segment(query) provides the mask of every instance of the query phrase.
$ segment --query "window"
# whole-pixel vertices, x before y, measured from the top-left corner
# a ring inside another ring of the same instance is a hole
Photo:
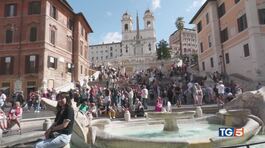
[[[209,14],[207,12],[206,17],[206,24],[209,24]]]
[[[218,8],[218,15],[220,19],[225,13],[225,4],[223,2]]]
[[[92,61],[94,61],[94,57],[92,57]]]
[[[54,46],[55,45],[56,39],[56,31],[53,29],[51,29],[50,34],[50,44],[51,42]]]
[[[208,47],[210,48],[212,45],[211,39],[211,35],[208,35]]]
[[[35,27],[31,27],[30,30],[30,41],[33,42],[37,40],[37,28]]]
[[[74,23],[72,19],[70,18],[68,18],[67,23],[67,28],[71,30],[73,30]]]
[[[13,74],[14,64],[14,57],[1,57],[0,60],[0,68],[1,66],[0,71],[0,75],[6,75]]]
[[[265,24],[265,9],[260,9],[258,10],[259,20],[260,24]]]
[[[125,24],[124,28],[126,32],[127,30],[128,32],[128,24]]]
[[[148,46],[149,50],[150,52],[152,49],[151,50],[151,46],[150,42]]]
[[[86,45],[84,48],[84,56],[87,60],[88,58],[88,47]]]
[[[202,54],[204,51],[203,46],[203,42],[200,43],[200,48]]]
[[[6,43],[12,43],[13,41],[13,30],[9,29],[6,31]]]
[[[18,15],[17,14],[17,5],[15,4],[9,4],[5,5],[5,17],[10,17]]]
[[[211,67],[213,68],[214,66],[214,62],[213,58],[210,58]]]
[[[125,49],[126,47],[126,53],[128,53],[128,46],[126,45]]]
[[[84,42],[80,41],[80,55],[83,56],[83,43]]]
[[[106,56],[106,59],[108,59],[108,56]]]
[[[244,57],[246,57],[250,56],[249,46],[250,45],[246,44],[243,46],[244,50]]]
[[[66,72],[68,73],[72,73],[72,64],[70,63],[66,63]]]
[[[200,21],[197,25],[197,31],[198,33],[201,32],[202,28],[202,22]]]
[[[83,67],[82,64],[80,70],[81,74],[83,74]]]
[[[25,56],[25,73],[38,73],[39,61],[38,55],[27,55],[29,56]]]
[[[228,40],[228,31],[226,27],[225,29],[224,29],[220,32],[221,38],[221,43],[222,43]]]
[[[113,51],[113,49],[114,48],[110,47],[110,51]]]
[[[39,1],[31,1],[33,2],[29,2],[28,13],[30,15],[36,14],[40,14],[41,10],[41,2]]]
[[[57,10],[55,6],[51,5],[50,6],[50,16],[55,19],[57,19]]]
[[[72,52],[72,51],[73,45],[72,47],[73,43],[72,45],[73,41],[71,37],[67,37],[67,47],[68,51]]]
[[[113,57],[113,53],[111,51],[110,56],[111,57]]]
[[[202,62],[202,70],[205,71],[205,62]]]
[[[147,28],[150,28],[151,26],[151,22],[149,21],[147,21]]]
[[[56,58],[49,56],[48,57],[48,68],[52,68],[57,69],[57,58]]]
[[[230,63],[229,53],[227,53],[225,54],[226,64],[228,64]]]
[[[234,0],[235,4],[236,4],[241,1],[239,0]]]
[[[238,31],[240,32],[244,30],[248,27],[247,22],[247,18],[245,13],[244,15],[237,19],[238,27]]]
[[[84,36],[84,29],[81,25],[81,35]]]

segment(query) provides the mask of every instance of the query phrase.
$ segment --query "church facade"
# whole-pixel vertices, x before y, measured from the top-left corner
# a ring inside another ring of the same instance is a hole
[[[145,63],[149,61],[152,61],[156,59],[156,35],[155,31],[154,24],[155,19],[152,12],[150,10],[146,10],[143,18],[144,24],[144,28],[140,30],[139,22],[138,13],[136,19],[136,29],[133,28],[134,24],[132,16],[126,12],[123,14],[121,22],[122,30],[122,38],[121,42],[112,43],[104,44],[91,45],[89,52],[89,58],[90,62],[97,65],[100,64],[106,64],[108,63],[122,66],[126,66],[125,67],[134,63],[137,65],[140,63]],[[135,66],[131,66],[134,70],[139,69],[143,69],[143,67],[137,68]]]

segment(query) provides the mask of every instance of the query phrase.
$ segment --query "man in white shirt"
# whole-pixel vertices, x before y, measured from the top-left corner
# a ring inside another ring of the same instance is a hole
[[[216,87],[218,91],[218,97],[217,95],[218,99],[218,105],[221,104],[221,106],[224,105],[224,99],[225,87],[222,81],[219,81],[218,85]]]
[[[130,108],[132,109],[133,105],[133,101],[134,93],[132,88],[129,88],[128,91],[129,91],[128,96]]]
[[[148,90],[144,84],[142,91],[141,92],[141,96],[143,104],[145,109],[147,109],[147,104],[148,94]]]
[[[0,108],[4,109],[3,108],[3,107],[7,97],[6,96],[3,91],[4,90],[0,90]]]

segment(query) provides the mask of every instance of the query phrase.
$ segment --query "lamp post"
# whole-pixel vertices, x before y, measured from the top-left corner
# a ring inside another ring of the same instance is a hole
[[[74,64],[71,64],[72,79],[71,82],[74,82],[74,68],[75,68]]]

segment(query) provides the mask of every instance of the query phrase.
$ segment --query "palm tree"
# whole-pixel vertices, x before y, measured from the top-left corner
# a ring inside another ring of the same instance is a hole
[[[176,26],[179,31],[180,46],[180,54],[181,58],[183,53],[182,52],[182,32],[184,28],[184,22],[185,24],[184,19],[184,17],[178,17],[175,23]]]

